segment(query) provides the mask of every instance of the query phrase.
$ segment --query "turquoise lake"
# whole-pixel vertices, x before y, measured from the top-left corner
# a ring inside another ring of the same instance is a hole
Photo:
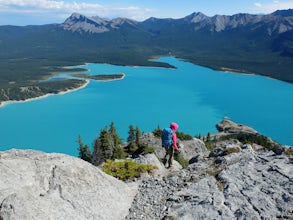
[[[47,152],[58,152],[76,156],[78,146],[77,139],[80,134],[84,143],[92,146],[93,141],[99,134],[101,129],[109,125],[113,121],[120,136],[126,140],[130,124],[137,126],[144,132],[153,131],[158,125],[162,128],[169,125],[172,120],[179,124],[179,130],[192,135],[212,133],[216,131],[215,125],[227,116],[236,122],[251,126],[260,133],[268,136],[282,144],[293,145],[293,84],[255,75],[237,74],[216,71],[171,57],[161,57],[159,61],[168,63],[178,68],[176,69],[141,67],[117,66],[106,64],[89,64],[81,66],[89,70],[88,75],[104,74],[125,73],[125,79],[106,82],[92,81],[84,88],[76,91],[60,95],[53,95],[46,98],[20,103],[9,104],[0,108],[1,135],[0,140],[0,151],[12,148],[29,149],[35,149]],[[58,77],[64,77],[63,73]]]

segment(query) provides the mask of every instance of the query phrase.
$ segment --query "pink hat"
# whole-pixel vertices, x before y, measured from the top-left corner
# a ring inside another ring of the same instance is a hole
[[[177,123],[173,122],[170,124],[170,128],[175,131],[177,130],[179,126],[178,125]]]

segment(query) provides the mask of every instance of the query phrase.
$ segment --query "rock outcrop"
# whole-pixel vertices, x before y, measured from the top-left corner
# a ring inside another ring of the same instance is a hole
[[[227,118],[224,118],[221,122],[216,125],[216,127],[220,133],[221,132],[234,134],[237,133],[247,133],[256,134],[257,132],[252,128],[248,126],[241,124],[236,123]]]
[[[140,186],[139,191],[133,203],[129,214],[126,219],[293,219],[293,165],[289,158],[283,155],[279,156],[270,151],[266,151],[256,152],[250,145],[232,144],[227,143],[224,149],[238,149],[232,151],[228,154],[212,154],[213,156],[201,159],[196,163],[191,164],[188,168],[180,171],[172,171],[166,176],[162,178],[152,177],[144,180]]]
[[[293,151],[288,146],[278,153],[256,144],[242,144],[238,139],[227,139],[218,141],[210,151],[201,140],[194,138],[188,141],[180,141],[181,153],[189,162],[189,166],[184,169],[175,160],[172,168],[168,169],[161,163],[165,149],[161,147],[161,141],[151,133],[143,134],[141,140],[150,147],[155,147],[154,154],[140,155],[134,159],[137,163],[152,164],[158,167],[151,175],[145,174],[135,182],[125,183],[103,173],[99,168],[77,158],[60,154],[48,154],[37,151],[27,150],[11,150],[0,153],[0,220],[15,219],[120,219],[134,220],[145,219],[151,220],[165,219],[293,219]]]
[[[48,154],[37,151],[25,150],[9,150],[11,151],[1,152],[0,157],[0,220],[27,219],[43,219],[41,220],[51,219],[124,219],[127,214],[136,192],[135,187],[133,188],[123,182],[105,174],[98,168],[80,159],[60,154]]]

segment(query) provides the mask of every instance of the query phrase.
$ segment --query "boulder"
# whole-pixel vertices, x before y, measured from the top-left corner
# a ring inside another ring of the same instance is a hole
[[[224,118],[221,122],[216,125],[216,127],[219,132],[230,133],[232,134],[237,133],[246,133],[257,134],[257,131],[250,127],[245,125],[236,123],[227,118]]]
[[[0,219],[40,219],[44,220],[49,219],[124,219],[127,214],[136,193],[136,188],[114,178],[104,173],[98,168],[80,159],[66,155],[53,153],[49,154],[38,151],[28,150],[11,150],[0,153]]]

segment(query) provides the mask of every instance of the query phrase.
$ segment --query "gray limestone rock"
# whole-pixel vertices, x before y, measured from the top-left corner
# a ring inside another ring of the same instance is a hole
[[[228,219],[293,219],[293,166],[292,159],[284,154],[279,155],[262,147],[233,141],[220,142],[212,152],[208,151],[200,140],[196,139],[183,142],[182,154],[194,162],[184,169],[175,161],[172,169],[166,169],[161,162],[164,152],[160,139],[154,137],[152,133],[144,134],[142,141],[155,148],[155,153],[137,157],[136,162],[156,165],[158,169],[151,175],[146,174],[138,181],[126,184],[105,174],[98,168],[80,159],[60,154],[48,154],[36,151],[14,150],[0,153],[0,219],[124,219],[128,220],[151,219]]]
[[[185,169],[174,171],[170,170],[168,174],[161,179],[151,177],[143,181],[139,188],[129,213],[126,219],[218,219],[293,219],[293,164],[287,156],[279,156],[271,151],[266,151],[256,152],[249,144],[241,146],[239,143],[226,145],[217,151],[222,153],[227,149],[239,149],[228,154],[219,153],[207,158],[201,158],[194,163],[190,165]]]
[[[252,128],[248,126],[241,124],[236,123],[227,118],[224,118],[221,122],[216,125],[216,129],[217,128],[219,132],[230,133],[247,133],[256,134],[257,132]]]
[[[131,187],[124,183],[104,173],[98,168],[80,159],[60,154],[48,154],[37,151],[25,150],[9,150],[11,151],[1,152],[0,161],[0,219],[31,219],[40,219],[44,220],[49,219],[123,219],[128,214],[128,210],[136,193],[136,189]]]

